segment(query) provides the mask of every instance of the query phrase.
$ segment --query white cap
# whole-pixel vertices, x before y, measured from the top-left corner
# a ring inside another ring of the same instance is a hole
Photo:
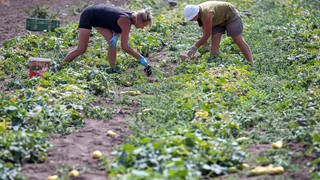
[[[196,5],[186,5],[185,9],[184,9],[183,13],[185,20],[185,21],[189,21],[193,19],[199,12],[200,11],[200,7]]]

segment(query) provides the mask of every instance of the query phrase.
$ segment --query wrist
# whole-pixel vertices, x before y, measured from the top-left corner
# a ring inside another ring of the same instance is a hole
[[[193,52],[197,51],[198,48],[195,46],[193,46],[188,50]]]
[[[139,58],[139,60],[140,64],[144,66],[145,67],[147,67],[149,65],[146,59],[142,56],[142,57]]]
[[[114,47],[116,47],[118,39],[118,36],[117,35],[113,35],[113,36],[110,41],[111,42],[111,46]]]

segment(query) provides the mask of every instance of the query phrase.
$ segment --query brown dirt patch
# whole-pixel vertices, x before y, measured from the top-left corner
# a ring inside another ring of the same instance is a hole
[[[252,145],[248,147],[246,151],[249,153],[250,153],[250,157],[244,161],[247,163],[253,162],[259,154],[271,148],[271,145],[269,144],[255,144],[257,145]]]
[[[128,128],[122,115],[116,115],[111,121],[103,120],[97,120],[87,119],[85,123],[85,127],[78,130],[78,131],[66,136],[58,136],[50,138],[50,142],[54,146],[49,150],[48,158],[44,163],[34,164],[25,164],[23,167],[22,172],[28,179],[39,180],[45,179],[51,175],[57,174],[57,169],[63,165],[66,165],[86,168],[88,172],[81,173],[81,179],[106,179],[106,171],[105,167],[101,167],[98,160],[92,158],[91,153],[96,150],[100,151],[110,159],[112,158],[111,151],[116,147],[123,143],[128,132]],[[107,130],[111,130],[119,134],[120,136],[114,138],[106,136]]]
[[[296,153],[301,153],[302,155],[298,157],[292,157],[291,163],[292,162],[294,164],[302,164],[306,165],[308,162],[313,161],[311,160],[317,158],[315,157],[307,157],[304,155],[303,154],[308,151],[308,146],[302,143],[289,143],[287,146],[287,148]]]
[[[293,179],[306,180],[307,180],[311,179],[311,175],[309,171],[310,170],[305,167],[307,167],[309,162],[310,162],[317,158],[316,157],[315,155],[308,156],[307,157],[305,153],[307,152],[309,148],[306,144],[300,143],[289,143],[287,146],[287,148],[295,154],[292,158],[291,161],[292,164],[296,164],[304,167],[299,170],[300,171],[292,172],[287,172],[286,175]],[[296,154],[300,154],[300,156],[297,156]]]
[[[239,173],[229,174],[228,174],[224,176],[218,177],[215,179],[227,180],[231,179],[254,180],[263,180],[286,179],[292,179],[307,180],[311,179],[311,175],[307,167],[307,163],[312,161],[312,160],[316,158],[315,156],[308,157],[303,153],[307,152],[308,148],[309,147],[302,143],[289,143],[285,145],[286,149],[294,155],[292,156],[290,164],[293,165],[297,165],[301,166],[301,169],[294,171],[290,170],[286,170],[284,174],[280,175],[268,175],[252,176],[248,176],[248,172],[244,171],[240,171]],[[245,163],[252,165],[255,160],[258,156],[272,148],[270,144],[255,144],[257,145],[252,145],[248,147],[247,147],[246,151],[250,153],[250,157],[245,160]],[[297,154],[302,154],[298,157]]]
[[[59,9],[59,18],[61,21],[61,27],[71,22],[77,22],[79,18],[77,14],[72,13],[75,9],[83,7],[84,5],[88,5],[96,3],[105,3],[110,2],[116,5],[121,5],[130,1],[128,0],[68,0],[53,0],[55,1],[47,0],[0,0],[0,25],[1,23],[0,30],[0,48],[4,42],[14,37],[28,32],[25,28],[26,19],[28,16],[28,12],[29,12],[38,5],[45,6],[49,8],[49,12],[57,12]]]
[[[149,59],[152,65],[156,72],[157,71],[161,71],[165,77],[170,77],[174,75],[174,70],[177,65],[177,64],[169,62],[165,62],[165,60],[168,60],[169,54],[168,50],[165,49],[161,51],[156,53],[152,56],[149,57]],[[166,66],[163,66],[164,65]]]
[[[53,147],[49,149],[47,160],[43,163],[31,164],[24,164],[22,170],[22,174],[26,176],[28,179],[37,180],[42,180],[47,178],[48,176],[57,174],[58,169],[66,165],[70,167],[78,167],[85,170],[78,179],[94,180],[107,179],[106,169],[107,168],[99,164],[99,160],[93,159],[91,155],[93,151],[98,150],[102,152],[108,159],[110,163],[113,157],[111,153],[114,148],[124,143],[129,134],[129,129],[124,119],[126,115],[131,114],[137,111],[137,105],[133,100],[130,107],[116,107],[109,98],[98,98],[91,104],[108,108],[110,107],[115,108],[116,113],[111,120],[101,120],[85,119],[85,126],[77,131],[65,136],[59,135],[54,135],[49,140]],[[106,135],[107,130],[115,131],[119,136],[114,138]]]
[[[110,120],[101,120],[85,119],[85,126],[68,135],[54,135],[50,137],[49,142],[54,146],[49,149],[47,160],[45,162],[36,164],[28,163],[24,164],[22,168],[22,174],[26,176],[28,179],[37,180],[41,180],[45,179],[49,176],[57,174],[59,168],[60,169],[66,165],[69,167],[76,167],[83,171],[78,179],[92,180],[90,179],[99,180],[107,179],[107,174],[106,167],[102,166],[97,159],[93,159],[91,155],[93,151],[98,150],[102,152],[107,158],[111,162],[113,155],[111,154],[114,148],[124,143],[130,132],[125,120],[126,115],[137,112],[139,104],[133,100],[127,105],[119,105],[113,102],[112,98],[102,97],[98,97],[90,104],[93,106],[97,106],[114,109],[115,114],[113,116]],[[119,136],[113,138],[106,135],[108,129],[116,132]],[[117,90],[114,98],[122,98],[118,92],[129,89],[125,87]]]

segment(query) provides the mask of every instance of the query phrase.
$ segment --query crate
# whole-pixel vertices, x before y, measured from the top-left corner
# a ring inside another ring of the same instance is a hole
[[[30,78],[34,76],[41,76],[46,72],[49,70],[49,66],[50,66],[51,59],[46,58],[32,57],[30,58],[29,59],[29,76]]]
[[[48,31],[52,31],[56,28],[60,26],[60,22],[61,21],[52,19],[48,19],[34,18],[30,17],[26,19],[26,29],[32,31],[42,31],[46,30]]]

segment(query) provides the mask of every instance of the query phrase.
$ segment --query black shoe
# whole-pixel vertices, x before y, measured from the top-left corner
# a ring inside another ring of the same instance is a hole
[[[116,73],[120,74],[121,72],[121,70],[117,67],[110,67],[108,68],[107,68],[106,72],[110,74]]]
[[[147,76],[151,76],[152,74],[151,66],[149,65],[144,69],[144,73],[145,72]]]

